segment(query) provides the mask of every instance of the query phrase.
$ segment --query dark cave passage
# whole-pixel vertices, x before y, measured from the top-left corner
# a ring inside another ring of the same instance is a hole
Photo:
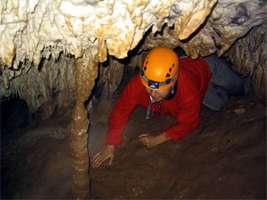
[[[29,109],[27,105],[26,101],[23,100],[16,96],[13,96],[9,97],[3,98],[0,100],[1,104],[1,117],[2,131],[7,132],[13,132],[19,128],[25,128],[28,124],[29,126],[30,114]]]

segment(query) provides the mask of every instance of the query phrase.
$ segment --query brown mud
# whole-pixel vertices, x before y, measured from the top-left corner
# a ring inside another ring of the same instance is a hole
[[[174,119],[166,116],[154,115],[151,120],[145,120],[145,110],[139,107],[131,117],[125,132],[125,142],[116,149],[115,159],[112,165],[90,170],[91,184],[91,198],[141,199],[145,198],[170,199],[179,199],[196,198],[200,199],[213,198],[234,198],[245,199],[266,198],[265,186],[266,174],[266,108],[253,98],[233,98],[223,112],[214,112],[202,106],[200,127],[177,143],[169,142],[148,150],[138,142],[137,138],[139,134],[146,132],[156,133],[174,123]],[[8,142],[2,140],[1,149],[1,197],[5,199],[13,198],[34,199],[51,198],[56,199],[71,198],[71,155],[69,143],[69,134],[70,112],[56,114],[52,118],[38,123],[31,127],[18,131],[19,137]],[[91,112],[93,113],[90,129],[89,144],[91,155],[101,149],[104,141],[108,115],[111,107],[108,102],[99,102]]]

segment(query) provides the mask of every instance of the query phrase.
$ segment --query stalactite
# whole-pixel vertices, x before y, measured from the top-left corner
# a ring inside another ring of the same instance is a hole
[[[90,95],[94,85],[95,80],[97,76],[97,63],[95,54],[90,54],[87,64],[83,58],[77,59],[75,64],[76,68],[75,81],[76,91],[75,98],[76,102],[72,116],[71,129],[70,143],[73,159],[73,194],[75,199],[87,199],[89,196],[89,160],[87,148],[87,132],[89,121],[87,117],[87,111],[85,108],[84,103]]]
[[[2,73],[0,77],[0,96],[9,96],[12,94],[18,94],[21,98],[25,100],[29,106],[30,111],[33,112],[40,111],[40,109],[48,110],[45,105],[52,102],[52,107],[59,109],[65,108],[73,104],[74,100],[73,98],[74,90],[74,79],[73,74],[75,74],[74,62],[74,58],[61,54],[57,60],[51,58],[47,59],[43,58],[42,62],[37,66],[35,66],[31,63],[27,62],[23,63],[21,68],[17,71],[21,74],[19,75],[14,74],[12,70],[7,68],[2,68]],[[3,87],[5,79],[8,87]]]

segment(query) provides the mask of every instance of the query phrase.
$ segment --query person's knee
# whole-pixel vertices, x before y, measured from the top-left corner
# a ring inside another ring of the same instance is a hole
[[[202,103],[209,108],[215,111],[219,111],[223,109],[228,101],[229,97],[227,92],[222,88],[220,87],[216,87],[214,84],[210,83],[205,95],[203,99]]]
[[[211,82],[215,85],[224,88],[229,94],[230,95],[238,95],[242,93],[246,93],[248,92],[244,92],[244,84],[245,84],[244,80],[238,73],[233,70],[233,65],[225,59],[214,55],[213,55],[205,58],[205,59],[208,63],[209,66],[212,73]]]

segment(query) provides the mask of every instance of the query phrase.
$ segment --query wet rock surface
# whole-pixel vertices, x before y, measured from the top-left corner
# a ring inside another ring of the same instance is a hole
[[[106,166],[90,170],[91,184],[91,198],[110,198],[123,199],[134,198],[138,199],[145,198],[155,198],[159,199],[170,198],[176,199],[195,198],[249,198],[253,199],[266,197],[265,189],[266,165],[266,131],[265,126],[266,120],[265,107],[252,98],[233,98],[223,112],[213,112],[203,106],[201,114],[201,126],[178,143],[169,142],[152,149],[145,148],[138,142],[137,137],[140,133],[149,132],[157,133],[175,122],[172,118],[164,116],[154,115],[151,120],[145,120],[145,110],[139,108],[132,115],[125,132],[125,142],[116,151],[115,159],[111,167]],[[69,114],[65,114],[55,115],[51,118],[35,126],[24,130],[23,136],[11,143],[6,144],[2,140],[1,151],[1,192],[1,198],[32,198],[36,199],[45,198],[71,198],[71,160],[68,131],[69,123]],[[95,111],[90,128],[90,136],[91,140],[89,146],[91,151],[98,151],[103,143],[109,109],[110,105],[100,103],[101,109]]]

